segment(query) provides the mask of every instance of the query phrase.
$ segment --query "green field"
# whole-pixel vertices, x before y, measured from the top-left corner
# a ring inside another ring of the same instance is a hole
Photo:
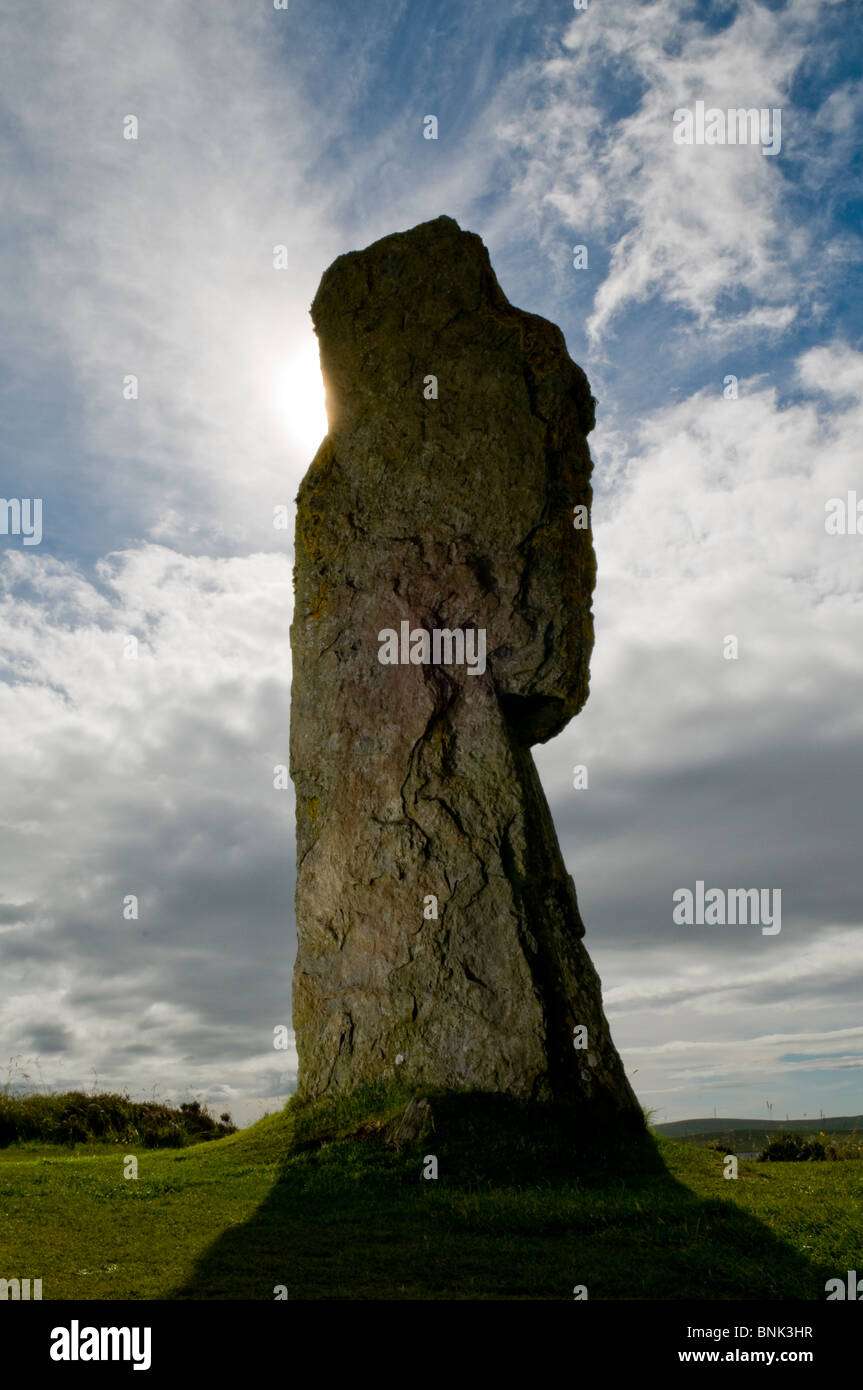
[[[740,1163],[737,1181],[723,1179],[722,1155],[653,1134],[591,1160],[576,1154],[592,1145],[550,1107],[536,1107],[485,1096],[432,1097],[434,1128],[400,1151],[385,1142],[386,1126],[404,1107],[403,1095],[361,1106],[304,1110],[294,1104],[227,1138],[176,1150],[138,1152],[138,1179],[124,1179],[126,1145],[76,1148],[10,1146],[0,1153],[0,1278],[42,1278],[44,1299],[273,1299],[276,1285],[285,1285],[290,1299],[572,1299],[574,1285],[586,1285],[589,1299],[824,1299],[825,1280],[863,1266],[863,1163]],[[437,1181],[421,1176],[426,1154],[439,1158]]]

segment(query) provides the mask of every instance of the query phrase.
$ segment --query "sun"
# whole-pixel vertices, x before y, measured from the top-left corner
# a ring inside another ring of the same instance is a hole
[[[275,403],[280,417],[294,441],[309,455],[315,452],[327,432],[328,426],[325,408],[325,393],[320,368],[317,340],[313,337],[289,359],[280,364],[275,373],[274,388]]]

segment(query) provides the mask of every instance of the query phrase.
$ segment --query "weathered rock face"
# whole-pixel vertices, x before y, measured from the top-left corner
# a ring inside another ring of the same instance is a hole
[[[301,1097],[351,1089],[369,1080],[399,1076],[418,1086],[503,1091],[519,1097],[584,1099],[630,1116],[640,1114],[607,1028],[597,975],[581,942],[583,923],[529,748],[557,734],[587,699],[595,562],[590,531],[574,527],[575,506],[589,507],[591,461],[585,436],[593,426],[593,398],[556,325],[512,307],[499,288],[482,241],[443,217],[337,259],[325,274],[312,307],[326,386],[330,429],[299,490],[296,538],[291,764],[297,795],[299,949],[293,983]],[[587,1027],[586,1047],[574,1047],[575,1026]]]

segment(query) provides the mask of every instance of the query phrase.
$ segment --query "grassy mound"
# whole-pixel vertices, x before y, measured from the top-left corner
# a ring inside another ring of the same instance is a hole
[[[147,1148],[177,1147],[223,1137],[236,1132],[228,1114],[223,1114],[218,1122],[196,1101],[184,1103],[178,1109],[164,1103],[131,1101],[128,1096],[113,1094],[90,1095],[80,1092],[18,1096],[0,1091],[0,1149],[13,1143],[62,1144],[71,1146],[104,1142],[134,1144]]]
[[[72,1157],[10,1149],[0,1154],[0,1209],[4,1232],[2,1277],[42,1277],[44,1298],[273,1299],[283,1287],[291,1299],[572,1299],[576,1285],[585,1285],[589,1299],[825,1299],[825,1280],[858,1267],[863,1224],[863,1191],[853,1177],[857,1164],[740,1163],[737,1181],[723,1178],[723,1155],[644,1133],[601,1146],[564,1107],[523,1104],[488,1095],[429,1096],[430,1111],[413,1137],[397,1143],[397,1127],[411,1093],[394,1089],[307,1107],[291,1101],[285,1110],[227,1138],[175,1152],[95,1149]],[[137,1152],[138,1177],[127,1177],[128,1158]]]

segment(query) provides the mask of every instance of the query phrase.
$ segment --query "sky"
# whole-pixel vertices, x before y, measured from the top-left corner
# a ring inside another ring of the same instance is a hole
[[[353,8],[334,0],[208,0],[207,6],[6,0],[0,15],[0,404],[3,498],[41,500],[41,535],[0,534],[0,1085],[121,1090],[178,1101],[196,1097],[244,1122],[279,1106],[296,1084],[296,1051],[273,1047],[274,1030],[290,1024],[295,858],[292,792],[273,771],[288,762],[294,495],[327,426],[309,303],[334,257],[445,213],[482,237],[509,301],[559,324],[598,401],[592,519],[598,562],[591,694],[583,713],[535,755],[578,896],[615,1040],[640,1101],[661,1121],[703,1115],[799,1117],[863,1112],[863,908],[859,891],[863,754],[863,534],[827,532],[830,500],[863,491],[861,48],[860,0],[706,3],[539,0],[372,0]],[[674,893],[696,886],[781,891],[781,930],[674,922]],[[681,143],[682,116],[697,104],[768,111],[782,144]]]

